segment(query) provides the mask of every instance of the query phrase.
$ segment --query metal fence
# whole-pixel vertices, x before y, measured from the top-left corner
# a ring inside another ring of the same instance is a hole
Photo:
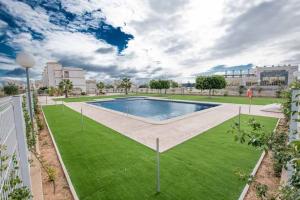
[[[30,173],[29,171],[28,152],[26,140],[25,124],[24,121],[22,107],[22,100],[21,96],[16,96],[12,97],[0,98],[0,142],[1,146],[0,157],[2,158],[7,157],[7,159],[0,160],[0,167],[2,167],[0,172],[0,200],[7,200],[9,193],[15,188],[11,188],[9,181],[11,178],[11,176],[19,176],[22,182],[17,185],[17,187],[26,186],[31,189]],[[18,167],[15,166],[17,162]]]

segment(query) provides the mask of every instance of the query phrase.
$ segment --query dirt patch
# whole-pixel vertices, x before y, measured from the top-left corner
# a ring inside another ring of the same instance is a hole
[[[56,176],[55,185],[55,191],[54,193],[54,188],[53,184],[54,183],[49,181],[48,176],[45,170],[45,169],[42,168],[42,180],[44,200],[73,200],[73,197],[71,193],[65,176],[57,155],[48,130],[44,120],[42,114],[40,114],[40,119],[42,119],[42,122],[44,126],[43,130],[40,131],[38,136],[39,142],[40,155],[44,161],[46,166],[50,166],[54,169],[55,169]]]
[[[255,178],[256,182],[267,185],[268,187],[268,194],[271,196],[275,196],[278,191],[278,189],[280,185],[280,178],[276,177],[275,174],[273,167],[272,153],[268,153],[264,158],[255,176]],[[254,184],[251,184],[247,194],[244,200],[259,200],[261,199],[256,196],[256,192]],[[287,121],[284,119],[280,119],[279,123],[276,130],[278,132],[286,132],[287,134],[288,130]]]

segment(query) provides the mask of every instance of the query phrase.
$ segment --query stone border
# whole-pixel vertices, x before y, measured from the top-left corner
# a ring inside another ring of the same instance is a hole
[[[260,157],[253,170],[251,174],[253,176],[255,176],[264,158],[266,153],[264,152],[266,151],[263,151]],[[238,199],[239,200],[243,200],[246,196],[250,187],[249,183],[248,185],[247,183],[243,190]],[[278,120],[275,127],[273,131],[277,131],[276,130],[279,124],[280,120],[279,118]]]
[[[72,195],[74,199],[75,200],[79,200],[79,199],[72,183],[70,177],[66,168],[64,164],[58,148],[52,133],[47,121],[47,120],[43,111],[43,109],[41,109],[42,111],[43,116],[48,130],[52,141],[54,145],[55,150],[58,157],[59,161],[61,165],[65,176],[67,181]]]

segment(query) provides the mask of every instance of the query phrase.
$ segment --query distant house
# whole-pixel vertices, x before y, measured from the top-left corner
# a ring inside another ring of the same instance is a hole
[[[96,80],[86,80],[86,93],[89,94],[96,94],[97,92]]]
[[[75,93],[82,92],[86,92],[87,86],[86,88],[85,72],[82,68],[70,67],[63,67],[60,63],[56,62],[48,62],[45,67],[43,73],[43,85],[47,87],[58,87],[60,82],[65,79],[69,79],[73,84],[73,90],[77,92]]]

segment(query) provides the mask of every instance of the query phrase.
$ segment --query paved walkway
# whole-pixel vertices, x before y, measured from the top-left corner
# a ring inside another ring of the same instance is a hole
[[[64,98],[64,96],[55,97],[51,96],[40,96],[39,95],[38,100],[41,105],[49,105],[62,104],[62,101],[54,101],[55,98]]]
[[[239,105],[241,108],[242,114],[249,114],[249,109],[248,105],[224,104],[214,108],[208,109],[185,118],[174,121],[164,124],[153,124],[110,111],[95,107],[83,102],[74,102],[70,103],[66,103],[67,106],[80,113],[81,107],[84,115],[102,124],[111,128],[128,137],[155,150],[156,138],[160,138],[160,151],[163,152],[208,130],[237,115],[238,115]],[[264,112],[259,110],[264,106],[252,106],[250,114],[254,115],[274,117],[280,118],[283,114],[279,113]]]

